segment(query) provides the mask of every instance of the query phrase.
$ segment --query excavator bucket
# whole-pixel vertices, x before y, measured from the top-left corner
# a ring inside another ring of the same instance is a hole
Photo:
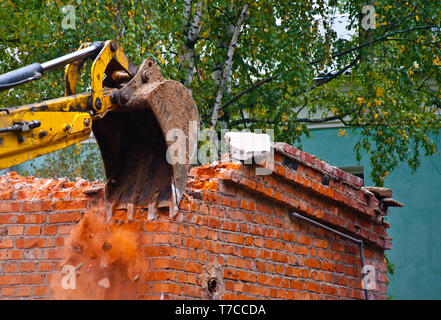
[[[195,103],[189,90],[179,82],[172,80],[165,80],[153,60],[147,59],[142,64],[134,77],[111,97],[112,103],[118,106],[103,117],[93,121],[92,129],[100,148],[107,178],[105,194],[109,207],[108,215],[120,210],[126,210],[129,218],[136,213],[148,211],[148,216],[153,217],[157,209],[168,207],[172,217],[176,212],[187,183],[187,174],[195,158],[197,145],[197,135],[199,131],[199,117]],[[185,159],[181,157],[177,162],[172,151],[167,157],[167,150],[172,146],[176,148],[178,142],[181,154],[185,150]]]

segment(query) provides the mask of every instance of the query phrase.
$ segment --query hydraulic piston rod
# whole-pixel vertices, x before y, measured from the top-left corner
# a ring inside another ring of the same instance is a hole
[[[4,74],[0,75],[0,92],[31,81],[40,79],[42,77],[43,73],[70,63],[95,56],[100,52],[104,45],[104,42],[98,41],[85,48],[43,63],[35,63],[9,72]]]

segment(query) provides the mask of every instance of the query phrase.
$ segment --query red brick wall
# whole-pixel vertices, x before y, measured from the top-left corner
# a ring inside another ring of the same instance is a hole
[[[92,187],[97,184],[82,180],[70,182],[66,179],[46,179],[24,178],[13,172],[0,177],[0,299],[11,299],[50,298],[48,288],[50,275],[55,271],[59,270],[59,264],[62,258],[64,242],[88,206],[95,204],[85,199],[84,188]]]
[[[276,148],[274,173],[267,176],[256,176],[254,165],[222,163],[192,169],[186,195],[181,202],[178,214],[170,219],[167,212],[161,210],[155,220],[143,218],[142,253],[146,260],[139,297],[145,299],[219,299],[365,299],[361,284],[361,265],[358,245],[337,235],[289,216],[289,211],[295,211],[365,241],[365,261],[376,268],[377,290],[369,292],[372,299],[386,298],[386,266],[383,259],[385,249],[391,248],[382,218],[386,213],[379,208],[379,200],[361,188],[362,180],[285,144],[278,144]],[[103,206],[102,191],[98,191],[99,184],[80,180],[74,183],[63,180],[51,180],[23,178],[15,174],[1,176],[0,209],[0,298],[51,298],[48,286],[50,275],[60,269],[63,242],[87,208]],[[209,283],[213,285],[213,291],[208,290]]]

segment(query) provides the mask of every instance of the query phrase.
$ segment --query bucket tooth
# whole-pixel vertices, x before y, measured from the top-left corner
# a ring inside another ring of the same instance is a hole
[[[133,220],[134,214],[134,212],[136,209],[135,205],[131,203],[128,203],[127,206],[127,220]]]

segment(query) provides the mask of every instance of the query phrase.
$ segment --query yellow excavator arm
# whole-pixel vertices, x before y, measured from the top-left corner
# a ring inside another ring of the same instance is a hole
[[[85,140],[93,132],[99,145],[107,177],[106,190],[106,198],[112,204],[111,211],[127,210],[128,214],[133,214],[138,209],[145,209],[152,213],[158,208],[169,207],[171,215],[175,213],[185,188],[191,157],[195,152],[189,142],[190,126],[195,125],[199,130],[199,119],[196,106],[189,90],[177,81],[165,80],[153,60],[147,59],[138,67],[132,63],[115,41],[110,40],[105,42],[85,43],[75,52],[42,64],[36,63],[0,76],[0,92],[29,81],[41,79],[43,72],[65,65],[65,96],[55,99],[18,107],[0,110],[0,169],[6,168]],[[166,136],[170,129],[180,129],[186,134],[187,162],[169,164],[166,159],[166,150],[174,141],[167,141]],[[78,94],[76,90],[78,75],[85,61],[90,58],[94,59],[91,69],[91,92]]]

